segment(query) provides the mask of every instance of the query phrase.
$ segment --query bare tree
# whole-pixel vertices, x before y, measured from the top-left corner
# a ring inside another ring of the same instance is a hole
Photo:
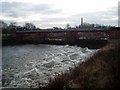
[[[6,29],[7,27],[7,23],[3,22],[5,21],[0,21],[0,29]]]
[[[15,22],[11,22],[8,27],[9,30],[11,31],[15,31],[17,28],[17,23]]]
[[[69,29],[71,28],[70,24],[66,24],[66,28]]]
[[[36,27],[34,24],[30,23],[25,23],[25,28],[31,30],[31,29],[35,29]]]

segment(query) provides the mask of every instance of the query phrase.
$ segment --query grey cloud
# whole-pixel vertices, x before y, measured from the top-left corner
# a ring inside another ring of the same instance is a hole
[[[27,17],[29,15],[34,13],[35,14],[50,14],[59,13],[62,11],[59,9],[54,9],[53,10],[52,5],[48,4],[37,4],[37,5],[30,3],[13,2],[9,3],[11,2],[0,2],[0,6],[3,6],[1,7],[3,8],[0,7],[0,9],[2,9],[3,14],[3,15],[11,17]]]
[[[110,8],[106,9],[108,10],[96,12],[82,13],[75,15],[64,17],[63,17],[55,18],[57,17],[51,18],[52,17],[46,18],[40,22],[43,23],[52,23],[50,22],[54,23],[59,22],[63,22],[67,21],[71,22],[71,24],[70,22],[71,26],[80,25],[81,21],[80,23],[80,20],[82,16],[84,18],[84,22],[89,23],[99,24],[112,25],[117,25],[118,21],[116,20],[111,19],[114,17],[117,17],[118,13],[117,15],[118,12],[116,11],[118,10],[117,7],[114,7]]]
[[[67,17],[57,17],[59,18],[54,17],[54,18],[49,17],[47,18],[46,18],[40,21],[43,23],[47,23],[45,22],[50,23],[55,23],[62,22],[69,21],[69,18]]]
[[[84,22],[91,23],[104,24],[110,25],[108,24],[113,25],[117,25],[117,20],[112,20],[113,17],[118,17],[118,10],[117,12],[118,8],[119,7],[114,7],[110,8],[104,11],[94,12],[87,13],[83,13],[71,16],[71,19],[73,22],[78,22],[78,18],[80,22],[80,18],[83,17],[84,18]],[[75,24],[77,23],[73,23]]]
[[[93,24],[91,23],[97,24],[112,25],[117,25],[118,21],[116,20],[111,19],[114,17],[117,17],[118,13],[117,15],[117,7],[111,7],[113,8],[109,8],[108,10],[96,12],[82,13],[75,15],[63,17],[57,17],[59,18],[55,17],[47,17],[41,20],[42,21],[37,20],[39,21],[33,21],[37,23],[35,24],[39,23],[42,24],[46,24],[55,23],[53,24],[58,23],[65,22],[69,21],[71,26],[80,25],[81,21],[80,23],[80,20],[82,16],[84,18],[84,22],[89,23]]]
[[[117,17],[118,15],[118,7],[116,7],[108,8],[108,10],[96,12],[80,13],[76,15],[67,16],[63,17],[51,17],[52,14],[58,14],[63,12],[59,9],[55,9],[53,8],[55,7],[50,4],[39,4],[35,5],[30,3],[12,2],[13,3],[7,2],[2,2],[1,4],[0,2],[0,6],[2,6],[3,15],[5,15],[9,17],[23,17],[25,18],[31,14],[38,14],[47,15],[47,17],[45,18],[40,19],[36,20],[32,20],[30,21],[35,23],[33,24],[49,25],[47,24],[54,23],[67,22],[67,21],[71,22],[70,25],[72,26],[81,24],[80,23],[80,18],[82,17],[84,18],[84,22],[91,23],[101,24],[110,25],[108,24],[113,25],[117,25],[118,23],[118,21],[116,20],[112,20],[112,17]]]
[[[120,2],[119,0],[118,7],[118,25],[120,28]]]

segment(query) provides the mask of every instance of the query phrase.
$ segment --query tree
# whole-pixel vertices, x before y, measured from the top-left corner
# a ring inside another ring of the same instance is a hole
[[[7,23],[3,22],[5,21],[0,21],[0,33],[3,32],[1,33],[7,34],[7,29],[6,31],[7,27]]]
[[[15,31],[17,28],[17,23],[15,22],[11,22],[8,27],[10,31]]]
[[[75,25],[75,28],[79,28],[79,26]]]
[[[53,27],[53,29],[60,29],[57,27]]]
[[[17,30],[23,30],[24,28],[25,27],[19,26],[17,26]]]
[[[34,24],[30,23],[25,23],[25,29],[30,29],[28,30],[35,29],[36,29],[36,26]]]
[[[6,29],[7,27],[7,23],[3,22],[5,21],[0,21],[0,29]]]
[[[69,29],[71,28],[70,24],[66,24],[66,28]]]
[[[63,29],[60,27],[53,27],[54,30],[59,29]]]

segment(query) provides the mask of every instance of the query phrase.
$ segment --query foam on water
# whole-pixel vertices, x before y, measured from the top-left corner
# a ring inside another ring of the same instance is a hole
[[[3,83],[3,87],[12,87],[28,88],[30,87],[35,88],[39,87],[39,83],[48,83],[49,79],[54,77],[55,73],[60,73],[61,71],[64,72],[70,68],[74,68],[74,64],[78,64],[79,62],[83,62],[87,58],[97,51],[98,50],[91,50],[86,47],[87,48],[81,48],[81,47],[65,45],[65,46],[47,45],[23,45],[21,46],[7,46],[3,47],[3,78],[4,82]]]

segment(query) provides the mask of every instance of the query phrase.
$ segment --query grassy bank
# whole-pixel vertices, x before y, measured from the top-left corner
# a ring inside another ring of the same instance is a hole
[[[69,69],[71,70],[65,73],[57,74],[56,73],[56,77],[50,81],[49,85],[46,87],[51,88],[64,88],[68,89],[75,88],[89,88],[93,89],[100,88],[120,88],[120,56],[120,40],[116,40],[114,41],[113,41],[109,44],[101,49],[91,57],[85,62],[80,64],[73,69]]]

